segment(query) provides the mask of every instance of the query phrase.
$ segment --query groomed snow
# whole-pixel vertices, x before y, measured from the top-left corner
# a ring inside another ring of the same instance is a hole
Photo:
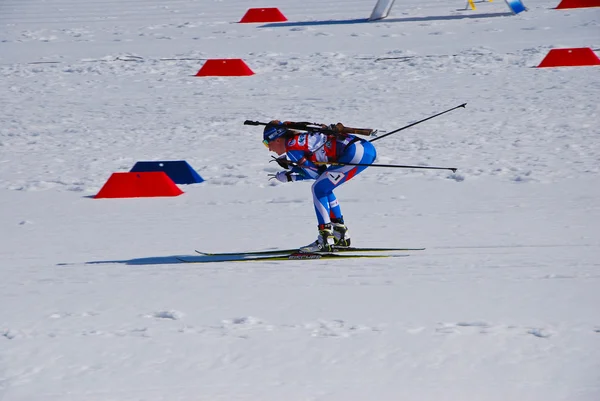
[[[248,1],[64,0],[3,0],[0,8],[0,401],[352,400],[589,401],[600,400],[600,162],[599,119],[600,67],[535,69],[552,47],[600,47],[600,9],[554,10],[559,1],[526,0],[527,12],[512,16],[504,2],[477,3],[477,10],[464,10],[465,2],[398,0],[387,20],[366,23],[375,1],[281,1],[256,4]],[[237,262],[181,264],[174,257],[194,255],[194,249],[218,252],[300,246],[315,240],[316,228],[309,183],[282,184],[267,180],[278,168],[262,144],[262,128],[242,125],[244,119],[313,121],[392,130],[466,102],[467,106],[377,141],[378,163],[454,167],[459,171],[370,168],[336,191],[356,246],[426,247],[405,257],[373,260]],[[187,160],[206,181],[180,187],[186,193],[176,198],[92,199],[113,172],[128,171],[139,160]],[[194,78],[206,58],[242,58],[257,75],[238,78]],[[249,7],[278,7],[290,21],[280,24],[237,24]]]

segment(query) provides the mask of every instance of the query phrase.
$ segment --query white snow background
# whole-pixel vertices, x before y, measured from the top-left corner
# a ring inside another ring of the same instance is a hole
[[[527,11],[513,17],[503,1],[476,4],[478,9],[463,11],[466,1],[398,0],[387,20],[366,23],[375,1],[111,0],[3,0],[0,4],[0,393],[1,401],[210,400],[332,400],[591,401],[600,399],[600,218],[600,67],[533,69],[553,47],[600,47],[600,9],[554,10],[559,0],[526,0]],[[316,239],[316,225],[309,183],[279,184],[266,176],[279,170],[262,144],[262,128],[242,125],[244,119],[313,121],[392,130],[466,102],[467,106],[377,141],[378,163],[457,167],[458,171],[370,168],[336,191],[356,246],[427,247],[424,251],[392,259],[178,264],[174,255],[194,255],[194,248],[214,252],[300,246]],[[206,181],[181,187],[186,193],[174,198],[92,199],[113,172],[128,171],[137,160],[187,160]],[[256,74],[250,77],[202,78],[192,76],[210,58],[242,58]],[[237,24],[249,7],[279,7],[290,21],[282,24]]]

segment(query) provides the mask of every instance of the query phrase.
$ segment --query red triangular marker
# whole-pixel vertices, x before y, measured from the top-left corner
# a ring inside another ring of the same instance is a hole
[[[538,68],[551,67],[584,66],[591,66],[600,65],[600,60],[590,48],[566,48],[564,49],[552,49],[546,56],[538,66]]]
[[[120,172],[118,173],[113,173],[98,193],[94,198],[123,198],[146,197],[164,197],[177,196],[183,193],[167,175],[163,172]]]
[[[279,22],[283,22],[288,20],[281,12],[278,8],[250,8],[238,23],[258,23]]]
[[[600,0],[562,0],[555,9],[564,9],[583,8],[596,7],[600,7]]]
[[[247,76],[254,75],[254,73],[246,64],[242,59],[208,59],[195,76],[203,77],[206,76]]]

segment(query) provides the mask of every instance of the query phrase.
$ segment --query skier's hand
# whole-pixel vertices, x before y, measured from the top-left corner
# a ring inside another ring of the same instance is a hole
[[[281,182],[292,182],[294,177],[290,171],[281,171],[276,174],[275,178]]]
[[[286,169],[290,169],[290,162],[291,161],[287,160],[286,155],[283,155],[277,158],[273,157],[273,160],[270,161],[276,161],[282,168]]]
[[[290,171],[281,171],[277,173],[273,175],[272,174],[270,179],[276,179],[281,182],[285,183],[294,181],[295,177],[295,175]]]
[[[331,124],[327,125],[323,124],[321,126],[326,129],[333,132],[337,132],[339,133],[343,132],[344,127],[342,123],[339,123],[335,124]]]

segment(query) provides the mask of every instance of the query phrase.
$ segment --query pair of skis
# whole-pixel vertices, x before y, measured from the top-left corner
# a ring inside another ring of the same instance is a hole
[[[199,257],[193,257],[177,258],[180,262],[191,263],[204,263],[221,262],[244,261],[275,261],[329,259],[334,260],[345,259],[368,258],[387,258],[392,257],[409,256],[406,254],[399,254],[396,252],[420,251],[426,248],[375,248],[353,247],[345,247],[343,248],[334,248],[333,252],[303,252],[296,248],[241,252],[212,253],[195,250]]]

